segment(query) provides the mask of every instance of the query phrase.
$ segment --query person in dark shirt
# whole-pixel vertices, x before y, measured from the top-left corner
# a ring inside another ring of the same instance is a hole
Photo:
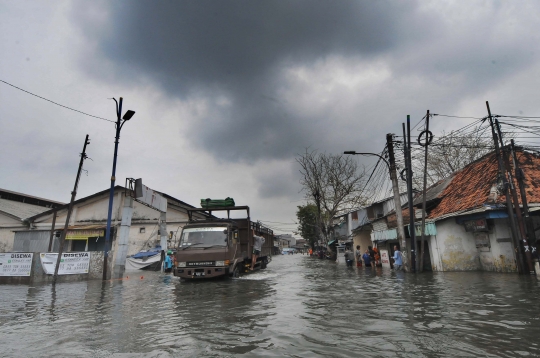
[[[371,260],[370,260],[372,268],[373,267],[375,267],[375,252],[372,247],[373,246],[368,246],[368,249]]]

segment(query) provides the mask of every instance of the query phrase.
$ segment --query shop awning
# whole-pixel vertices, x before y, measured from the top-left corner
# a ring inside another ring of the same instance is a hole
[[[388,229],[390,230],[373,231],[371,234],[371,238],[373,242],[379,242],[398,239],[397,238],[397,230],[395,229]]]

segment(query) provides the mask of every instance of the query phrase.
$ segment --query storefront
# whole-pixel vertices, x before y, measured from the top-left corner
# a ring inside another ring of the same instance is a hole
[[[81,252],[84,251],[103,251],[105,244],[105,226],[99,225],[90,225],[86,226],[76,226],[68,228],[66,235],[66,245],[69,251]]]

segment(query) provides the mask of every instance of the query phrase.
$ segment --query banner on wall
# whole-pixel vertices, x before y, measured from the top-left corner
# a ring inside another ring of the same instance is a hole
[[[381,256],[381,262],[383,267],[386,268],[391,268],[390,260],[388,250],[380,250]]]
[[[31,270],[32,265],[33,253],[0,253],[0,276],[30,276]]]
[[[90,252],[70,252],[66,253],[63,253],[61,259],[58,272],[58,275],[79,274],[86,274],[89,272],[90,256]],[[40,253],[40,258],[43,269],[46,274],[54,274],[56,264],[58,256],[58,253]]]
[[[69,240],[86,240],[91,237],[104,237],[105,235],[105,230],[94,229],[92,230],[68,230],[66,233],[66,239]]]

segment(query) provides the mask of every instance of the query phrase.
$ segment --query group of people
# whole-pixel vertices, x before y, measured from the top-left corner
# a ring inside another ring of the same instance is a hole
[[[370,246],[362,253],[360,245],[357,245],[354,254],[348,246],[345,251],[345,258],[347,266],[353,266],[355,260],[356,258],[357,267],[362,267],[362,263],[363,261],[366,267],[376,267],[380,262],[380,257],[379,253],[377,249]]]
[[[380,256],[377,248],[370,246],[362,253],[360,245],[357,245],[354,253],[347,247],[345,251],[345,258],[347,266],[352,267],[356,258],[357,267],[362,267],[362,260],[366,268],[371,267],[377,267],[380,263]],[[401,270],[403,266],[402,254],[398,248],[396,244],[394,247],[394,255],[392,258],[394,262],[394,269],[397,271]]]

